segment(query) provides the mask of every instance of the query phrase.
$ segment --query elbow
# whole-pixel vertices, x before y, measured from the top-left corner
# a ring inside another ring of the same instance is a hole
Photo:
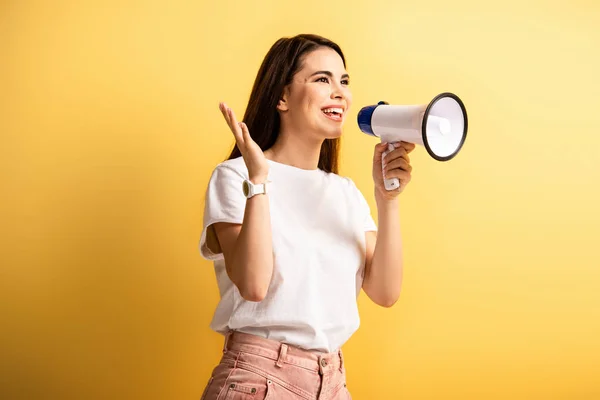
[[[394,297],[390,297],[390,298],[383,299],[379,304],[381,306],[385,308],[390,308],[394,306],[398,300],[398,297],[392,298]]]
[[[272,267],[270,266],[268,275],[265,270],[260,273],[248,273],[248,270],[253,271],[253,268],[235,268],[227,269],[228,276],[233,283],[239,294],[244,300],[252,302],[260,302],[266,297],[271,279]]]
[[[394,306],[397,302],[399,299],[400,295],[399,291],[398,293],[390,294],[389,294],[378,299],[378,305],[385,308],[390,308]]]
[[[261,302],[266,296],[268,289],[268,285],[256,284],[252,284],[250,285],[246,285],[242,288],[238,288],[241,296],[244,300],[252,302]]]
[[[269,280],[265,283],[255,277],[251,278],[247,276],[239,276],[234,274],[228,270],[228,275],[234,286],[234,288],[244,300],[254,302],[261,302],[266,296],[269,284]]]
[[[390,308],[394,306],[397,302],[399,298],[399,295],[377,295],[369,294],[367,291],[367,294],[373,302],[379,306],[386,308]]]
[[[253,291],[246,291],[244,292],[240,292],[244,300],[251,302],[260,302],[265,298],[266,294],[266,292]]]
[[[389,288],[374,288],[367,283],[363,285],[363,288],[371,300],[377,305],[386,308],[390,308],[394,306],[398,301],[400,296],[401,288],[399,287],[393,289]]]

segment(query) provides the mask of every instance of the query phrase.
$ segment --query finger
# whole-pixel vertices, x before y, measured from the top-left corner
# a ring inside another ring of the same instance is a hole
[[[374,161],[380,162],[382,158],[382,154],[386,151],[388,145],[386,142],[382,142],[375,145],[374,150],[374,158],[373,156]]]
[[[411,174],[410,172],[399,169],[393,169],[388,171],[384,174],[385,179],[397,178],[404,183],[408,182],[411,178]]]
[[[403,142],[400,142],[402,147],[406,150],[407,154],[411,152],[415,149],[416,145],[415,143],[406,142],[402,141]]]
[[[228,124],[237,142],[243,143],[243,138],[241,129],[236,120],[235,115],[232,109],[225,104],[223,104],[224,110],[224,114]]]
[[[227,126],[229,126],[229,130],[231,130],[235,137],[235,132],[233,127],[231,123],[231,115],[229,111],[230,110],[226,103],[219,103],[219,108],[225,119],[225,122],[227,122]],[[236,139],[237,141],[237,136]]]
[[[235,129],[241,136],[241,130],[233,109],[229,108],[228,107],[228,111],[231,122],[232,128],[236,128]]]
[[[227,108],[226,104],[221,102],[220,104],[219,102],[219,108],[223,115],[227,123],[231,130],[231,124],[229,115],[228,110],[228,106]]]
[[[403,158],[398,158],[385,165],[384,170],[384,172],[389,171],[396,169],[399,169],[404,170],[410,172],[412,171],[412,167],[409,162],[408,162]]]
[[[248,142],[252,141],[247,125],[244,122],[240,122],[239,125],[242,132],[242,135],[244,142]]]
[[[229,108],[228,107],[228,111],[231,121],[233,127],[239,128],[238,122],[234,112],[233,109]]]
[[[229,115],[231,119],[231,129],[236,139],[239,143],[244,143],[244,139],[243,134],[241,128],[239,124],[235,119],[235,117],[232,110],[230,108],[229,113]]]
[[[400,147],[387,154],[384,158],[384,165],[386,165],[393,161],[400,158],[406,160],[406,162],[410,163],[410,158],[407,153],[406,149],[402,147]]]

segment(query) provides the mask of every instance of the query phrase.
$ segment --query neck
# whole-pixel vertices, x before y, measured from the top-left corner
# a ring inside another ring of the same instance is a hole
[[[292,134],[287,131],[282,130],[279,135],[274,145],[269,149],[264,152],[266,158],[276,162],[285,164],[302,169],[311,170],[317,169],[323,140],[309,140],[296,134]]]

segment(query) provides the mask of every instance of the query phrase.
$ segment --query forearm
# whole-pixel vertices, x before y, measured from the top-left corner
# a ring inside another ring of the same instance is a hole
[[[246,201],[245,213],[241,229],[233,251],[232,272],[233,279],[244,298],[248,300],[259,301],[265,296],[272,276],[273,266],[272,236],[270,214],[269,199],[268,195],[256,195]]]
[[[403,270],[403,256],[399,209],[397,199],[390,200],[381,198],[376,195],[377,208],[378,212],[378,229],[375,247],[371,264],[367,271],[365,278],[365,284],[369,289],[369,291],[377,303],[386,306],[390,306],[394,304],[399,297],[401,289]]]

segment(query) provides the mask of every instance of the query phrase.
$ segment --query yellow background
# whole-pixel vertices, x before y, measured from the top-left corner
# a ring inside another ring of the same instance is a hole
[[[277,38],[303,32],[319,33],[339,43],[346,54],[355,103],[343,137],[342,173],[354,179],[376,213],[369,165],[376,139],[362,134],[354,123],[359,107],[383,100],[396,104],[425,104],[441,91],[453,91],[465,101],[469,117],[468,139],[460,155],[448,163],[435,162],[420,146],[412,155],[413,181],[400,199],[406,263],[403,293],[393,309],[378,308],[362,293],[359,299],[362,326],[345,347],[349,387],[355,400],[384,399],[600,399],[600,163],[600,5],[591,1],[558,2],[524,1],[294,1],[5,1],[0,4],[0,117],[2,176],[0,302],[0,399],[198,399],[220,354],[222,338],[207,328],[219,297],[212,267],[198,254],[205,188],[212,168],[227,156],[233,142],[217,106],[224,99],[242,116],[258,66],[269,47]]]

